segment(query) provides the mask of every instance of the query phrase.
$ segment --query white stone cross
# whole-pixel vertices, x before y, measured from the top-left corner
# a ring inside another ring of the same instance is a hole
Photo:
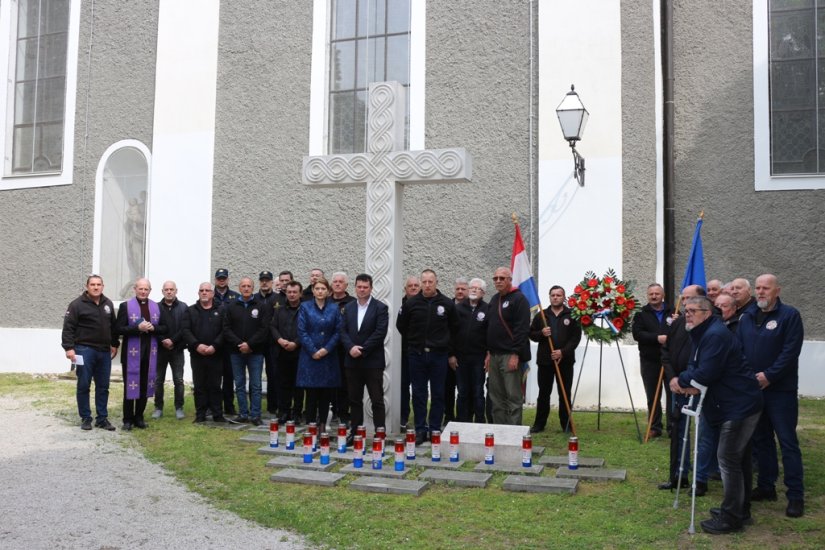
[[[386,303],[390,309],[390,323],[385,345],[387,368],[384,372],[384,391],[388,428],[396,431],[400,424],[400,368],[400,336],[395,329],[395,317],[403,296],[403,260],[402,185],[416,183],[453,183],[470,181],[472,174],[472,157],[462,148],[413,151],[404,150],[405,124],[405,89],[395,81],[369,84],[367,153],[304,157],[302,180],[308,186],[341,186],[366,185],[366,248],[365,271],[374,278],[373,297]],[[365,416],[371,419],[371,408],[365,404]]]

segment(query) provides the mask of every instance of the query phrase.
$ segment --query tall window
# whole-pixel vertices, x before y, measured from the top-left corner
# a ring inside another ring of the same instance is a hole
[[[825,2],[812,0],[769,0],[769,16],[770,139],[771,175],[809,175],[825,174]]]
[[[6,175],[19,175],[60,172],[63,168],[64,122],[67,74],[67,57],[71,0],[16,0],[16,37],[13,48],[14,52],[13,68],[9,80],[12,88],[9,95],[13,97],[13,107],[6,148],[7,152]]]
[[[330,27],[330,60],[329,89],[328,150],[329,154],[365,152],[366,139],[366,97],[369,84],[373,82],[396,80],[409,90],[410,80],[409,48],[410,40],[410,0],[332,0],[332,23]],[[407,93],[406,122],[406,139],[409,144],[409,93]]]

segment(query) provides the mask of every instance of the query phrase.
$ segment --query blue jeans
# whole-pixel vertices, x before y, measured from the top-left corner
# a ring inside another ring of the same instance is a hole
[[[752,472],[750,447],[751,437],[760,417],[760,413],[756,413],[742,420],[726,421],[719,426],[719,441],[717,455],[721,472],[724,494],[721,509],[722,517],[736,527],[740,527],[744,519],[750,516],[750,487]]]
[[[261,414],[262,392],[262,375],[264,358],[263,354],[252,353],[246,354],[232,353],[230,357],[233,373],[235,389],[238,402],[238,411],[240,416],[245,417],[259,418]],[[248,404],[246,388],[246,373],[248,369],[249,375],[250,400]]]
[[[798,398],[796,392],[772,391],[763,391],[764,407],[753,437],[753,442],[757,457],[758,467],[757,487],[768,491],[774,489],[778,476],[778,462],[774,434],[779,441],[782,455],[784,474],[784,482],[787,488],[787,500],[804,500],[802,457],[796,433],[798,417]]]
[[[468,422],[485,423],[484,413],[485,405],[484,385],[486,376],[483,366],[485,355],[465,355],[457,357],[458,365],[456,372],[458,390],[457,413],[459,422]]]
[[[408,354],[410,377],[412,388],[412,400],[416,432],[433,431],[440,431],[444,410],[444,388],[448,363],[447,352],[427,352],[410,350]],[[428,385],[431,402],[428,419],[427,415]]]
[[[75,347],[76,355],[82,356],[84,364],[76,367],[77,382],[76,397],[79,416],[83,419],[91,419],[90,402],[90,390],[92,378],[95,383],[96,424],[108,418],[107,410],[111,369],[111,358],[109,350],[104,351],[85,346],[79,345]]]

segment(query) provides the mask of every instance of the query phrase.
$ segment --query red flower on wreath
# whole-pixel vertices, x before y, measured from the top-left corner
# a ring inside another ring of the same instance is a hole
[[[592,278],[588,280],[587,285],[588,287],[593,288],[597,286],[598,284],[598,279]]]
[[[580,320],[581,320],[581,324],[584,326],[588,326],[591,325],[592,321],[591,317],[587,315],[583,315]]]
[[[574,297],[570,297],[569,299],[568,297],[568,307],[572,308],[575,307],[576,307],[576,300]]]
[[[618,340],[628,332],[634,315],[638,306],[632,289],[633,285],[620,279],[613,270],[609,268],[602,278],[592,271],[587,272],[582,280],[575,286],[574,293],[568,298],[567,303],[571,309],[571,317],[580,323],[583,331],[588,338],[604,342],[613,342]],[[594,316],[598,315],[613,324],[609,327]]]
[[[583,289],[584,288],[580,285],[576,285],[576,286],[574,289],[574,293],[577,294],[581,293]]]
[[[615,329],[620,330],[623,328],[624,324],[624,320],[620,317],[620,318],[613,319],[613,325],[617,328]]]
[[[616,286],[616,292],[620,294],[624,294],[626,292],[626,288],[625,285],[622,285],[620,284]]]
[[[626,302],[626,306],[628,310],[634,310],[636,306],[635,300],[629,299]]]
[[[578,309],[581,310],[586,310],[587,308],[587,303],[584,301],[579,301],[577,305]]]
[[[581,300],[586,301],[590,299],[591,298],[591,294],[589,291],[585,290],[583,290],[582,292],[581,290],[580,296]]]
[[[604,284],[607,285],[611,284],[613,281],[613,279],[611,277],[607,276],[603,279]]]
[[[617,306],[618,305],[625,305],[626,301],[626,298],[623,296],[618,296],[616,299]]]

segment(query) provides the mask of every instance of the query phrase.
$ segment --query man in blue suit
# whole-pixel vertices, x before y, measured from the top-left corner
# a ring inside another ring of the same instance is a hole
[[[383,375],[386,365],[384,349],[384,341],[387,334],[389,321],[388,308],[384,303],[371,297],[373,282],[372,276],[360,273],[356,278],[355,286],[356,300],[346,305],[343,312],[343,321],[341,325],[341,342],[346,353],[345,360],[347,391],[350,403],[351,427],[348,444],[352,441],[356,427],[364,422],[363,393],[366,386],[372,405],[373,424],[376,428],[385,426],[385,410],[383,384]]]

